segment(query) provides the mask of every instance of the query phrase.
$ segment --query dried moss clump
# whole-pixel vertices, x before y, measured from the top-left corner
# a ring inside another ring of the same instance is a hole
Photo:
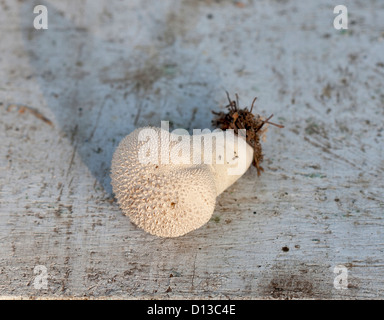
[[[252,112],[256,98],[253,101],[249,111],[247,107],[243,108],[239,108],[238,97],[236,93],[236,101],[232,101],[227,91],[227,96],[229,103],[226,107],[229,112],[217,112],[213,111],[211,112],[217,116],[212,120],[212,124],[216,127],[222,130],[231,129],[237,134],[239,129],[246,129],[246,141],[254,148],[254,157],[253,164],[256,168],[259,176],[264,169],[263,169],[260,164],[263,160],[262,147],[259,139],[264,135],[267,130],[269,124],[282,128],[285,126],[269,122],[273,115],[265,119],[259,115],[254,115]]]

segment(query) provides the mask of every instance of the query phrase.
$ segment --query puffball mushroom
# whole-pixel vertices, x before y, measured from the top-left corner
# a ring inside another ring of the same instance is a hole
[[[264,138],[268,123],[282,128],[283,126],[269,122],[270,117],[265,120],[258,115],[252,115],[255,98],[250,109],[238,109],[238,98],[236,94],[237,101],[231,101],[227,92],[229,103],[227,113],[222,112],[216,113],[216,119],[212,122],[220,129],[221,135],[216,132],[190,135],[185,131],[181,134],[167,131],[162,128],[148,127],[136,129],[121,141],[114,154],[112,161],[111,174],[113,191],[122,210],[130,218],[133,223],[151,234],[161,237],[176,237],[181,236],[202,226],[210,220],[215,207],[216,197],[231,185],[245,173],[253,162],[259,176],[263,168],[259,165],[263,159],[260,138]],[[212,143],[214,137],[216,143]]]
[[[111,170],[112,187],[121,209],[130,218],[133,223],[151,234],[161,237],[176,237],[181,236],[202,226],[210,220],[215,208],[216,197],[232,184],[246,172],[253,160],[253,149],[241,135],[230,140],[230,131],[223,131],[222,134],[212,133],[190,136],[171,133],[161,128],[150,127],[136,129],[121,141],[113,156]],[[211,142],[214,135],[216,141],[207,148],[207,141]],[[169,140],[164,143],[161,138],[168,136]],[[176,160],[165,163],[167,159]],[[200,140],[201,144],[193,143]]]

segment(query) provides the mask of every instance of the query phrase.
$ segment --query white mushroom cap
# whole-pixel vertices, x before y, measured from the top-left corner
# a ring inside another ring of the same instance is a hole
[[[187,164],[162,164],[162,156],[169,156],[178,136],[173,133],[165,132],[176,139],[171,139],[170,148],[162,148],[160,139],[163,129],[151,127],[137,129],[122,140],[113,155],[111,173],[113,191],[123,212],[129,217],[133,223],[151,234],[162,237],[176,237],[181,236],[200,227],[209,221],[213,213],[217,196],[240,177],[249,167],[253,158],[253,149],[247,144],[246,154],[240,156],[246,156],[246,166],[241,174],[229,176],[226,171],[230,164],[195,164],[191,161]],[[140,160],[140,150],[142,150],[145,144],[149,150],[154,150],[158,147],[158,153],[149,156],[151,163],[144,164]],[[153,133],[151,138],[140,142],[139,135],[142,129],[149,129]],[[187,148],[191,148],[190,142],[182,144],[182,155],[187,154],[191,158],[183,160],[191,160],[192,154],[184,153]],[[202,157],[204,152],[200,151]],[[224,143],[222,140],[217,143]]]

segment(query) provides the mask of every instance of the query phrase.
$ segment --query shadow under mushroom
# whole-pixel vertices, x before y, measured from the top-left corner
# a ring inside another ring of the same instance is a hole
[[[26,2],[21,5],[20,15],[23,39],[34,73],[47,104],[55,116],[54,123],[69,141],[93,175],[108,194],[113,194],[110,182],[110,165],[113,152],[121,139],[139,126],[152,125],[159,126],[161,120],[173,120],[170,110],[177,109],[176,117],[180,119],[176,125],[191,126],[193,121],[208,128],[210,108],[205,103],[212,91],[208,86],[200,86],[191,96],[183,85],[173,88],[169,80],[178,77],[182,79],[183,75],[169,70],[174,67],[162,53],[166,48],[159,46],[153,50],[143,51],[114,39],[102,39],[91,32],[85,24],[79,25],[66,16],[65,11],[47,3],[39,2],[48,8],[49,25],[47,30],[35,30],[31,22],[35,17],[32,3]],[[201,82],[197,73],[190,73],[190,82],[197,83]],[[203,112],[196,118],[196,108],[202,108]],[[84,4],[78,3],[79,10],[86,10]],[[186,105],[183,109],[178,107],[180,100]],[[167,95],[172,89],[174,95]],[[192,65],[186,68],[194,69]]]

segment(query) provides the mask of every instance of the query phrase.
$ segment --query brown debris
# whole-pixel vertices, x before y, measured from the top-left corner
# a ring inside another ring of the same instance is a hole
[[[239,129],[246,129],[246,141],[254,148],[254,157],[253,164],[256,168],[259,176],[264,169],[259,165],[263,160],[262,148],[261,146],[260,139],[267,131],[268,124],[283,128],[284,126],[270,122],[268,121],[274,116],[272,115],[265,120],[259,115],[254,115],[252,112],[256,98],[253,101],[249,111],[247,107],[239,109],[238,96],[236,93],[236,101],[232,101],[229,96],[228,92],[226,91],[229,103],[226,107],[229,111],[227,113],[223,112],[217,112],[213,111],[211,112],[217,116],[212,122],[213,125],[222,130],[233,129],[237,135]]]
[[[24,114],[22,113],[28,112],[37,118],[41,120],[49,125],[53,127],[53,125],[52,121],[47,118],[38,111],[36,109],[23,105],[10,104],[7,108],[7,111],[10,111],[15,108],[17,109],[19,114]]]

